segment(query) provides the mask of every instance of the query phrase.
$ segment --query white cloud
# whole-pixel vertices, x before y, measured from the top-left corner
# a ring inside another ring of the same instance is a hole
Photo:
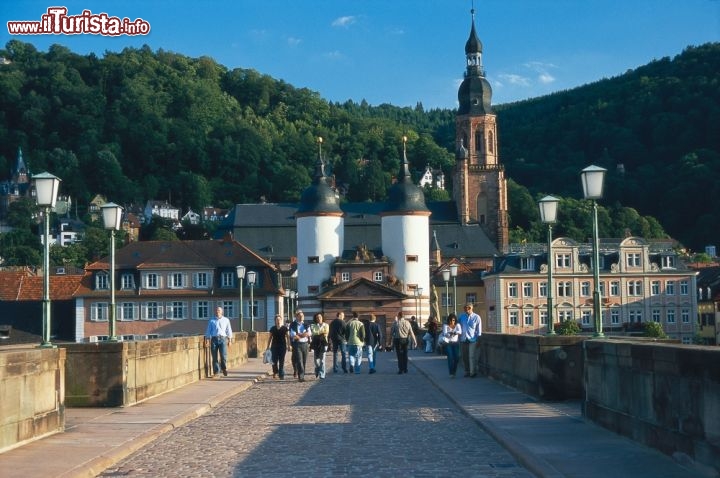
[[[300,44],[303,41],[299,38],[293,37],[288,37],[287,41],[288,45],[292,46],[296,46]]]
[[[332,60],[340,60],[344,58],[344,56],[340,51],[336,50],[328,52],[327,52],[323,54],[323,57]]]
[[[518,86],[527,87],[531,86],[531,80],[528,78],[520,75],[514,74],[499,74],[498,77],[500,81],[513,85]]]
[[[549,84],[554,83],[556,79],[549,71],[558,67],[551,63],[546,63],[540,62],[534,61],[536,62],[529,62],[524,65],[527,68],[533,71],[537,74],[537,81],[543,84]]]
[[[354,16],[343,16],[336,18],[332,23],[333,28],[334,27],[342,27],[346,28],[355,23],[356,21],[356,17]]]
[[[555,78],[551,75],[547,73],[543,73],[545,74],[540,74],[538,77],[538,81],[539,81],[544,84],[549,84],[555,82]]]

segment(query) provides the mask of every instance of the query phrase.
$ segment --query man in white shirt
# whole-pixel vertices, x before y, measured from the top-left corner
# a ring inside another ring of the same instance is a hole
[[[205,347],[209,343],[211,347],[212,362],[213,370],[215,377],[222,370],[223,375],[227,377],[227,347],[230,345],[232,337],[232,331],[229,319],[223,315],[223,308],[219,306],[216,309],[216,314],[208,323],[205,334]]]

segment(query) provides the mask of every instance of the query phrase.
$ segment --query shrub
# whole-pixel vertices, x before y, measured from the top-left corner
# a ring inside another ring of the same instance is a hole
[[[644,324],[644,332],[643,336],[648,337],[661,338],[663,339],[668,337],[663,330],[661,324],[654,322],[648,322]]]
[[[578,335],[581,331],[581,327],[576,321],[572,320],[567,320],[569,321],[564,321],[556,325],[555,329],[557,334],[562,335]]]

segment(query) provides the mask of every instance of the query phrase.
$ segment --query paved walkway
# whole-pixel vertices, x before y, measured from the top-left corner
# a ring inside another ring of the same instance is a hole
[[[443,476],[456,467],[469,476],[526,477],[709,477],[718,475],[707,468],[683,466],[663,454],[582,420],[579,402],[544,403],[485,378],[449,378],[444,357],[412,351],[410,373],[398,377],[394,354],[380,353],[378,374],[355,376],[329,374],[323,382],[312,377],[302,384],[288,378],[282,382],[267,377],[268,367],[255,358],[230,372],[229,377],[198,382],[131,407],[112,409],[66,409],[66,431],[0,454],[0,476],[10,477],[179,476],[293,476],[304,473],[316,474],[316,454],[325,460],[321,476],[369,473],[378,476],[397,476],[397,469],[412,476]],[[351,455],[353,443],[363,451],[372,446],[375,468],[337,458]],[[452,445],[470,441],[470,451],[454,449]],[[256,412],[280,409],[280,415]],[[239,431],[236,424],[247,421],[248,427]],[[398,409],[408,412],[398,419]],[[243,436],[253,443],[242,445]]]

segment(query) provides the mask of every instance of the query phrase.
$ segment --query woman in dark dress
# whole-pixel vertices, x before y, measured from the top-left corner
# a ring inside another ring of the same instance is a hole
[[[272,355],[272,362],[273,378],[279,376],[280,380],[284,380],[284,365],[286,352],[289,348],[289,330],[283,323],[283,318],[279,315],[275,315],[275,324],[269,331],[270,335],[267,348],[271,349]]]

